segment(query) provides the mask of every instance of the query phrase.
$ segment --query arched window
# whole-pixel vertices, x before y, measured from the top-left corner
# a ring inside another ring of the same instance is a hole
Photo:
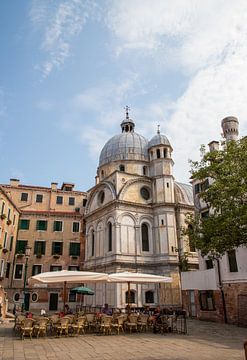
[[[143,166],[143,175],[147,175],[147,166]]]
[[[108,250],[109,252],[112,251],[112,224],[110,221],[108,224]]]
[[[135,293],[132,289],[130,292],[130,297],[128,300],[128,290],[125,294],[125,302],[128,303],[132,304],[135,303]]]
[[[160,149],[157,149],[156,152],[157,158],[158,158],[162,157],[160,155]]]
[[[122,172],[126,171],[125,170],[125,166],[121,164],[119,167],[119,170]]]
[[[150,303],[154,303],[154,292],[152,291],[147,291],[145,294],[145,302],[146,304]]]
[[[163,150],[164,158],[168,157],[167,156],[167,149],[165,149]]]
[[[101,175],[103,178],[104,174],[104,170],[101,171]]]
[[[95,240],[94,231],[92,231],[91,236],[91,256],[94,256],[95,244]]]
[[[149,251],[149,240],[148,225],[145,223],[143,223],[141,227],[142,243],[142,251]]]

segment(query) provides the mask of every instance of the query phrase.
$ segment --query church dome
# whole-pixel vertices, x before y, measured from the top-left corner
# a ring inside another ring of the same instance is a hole
[[[159,130],[158,132],[148,143],[148,149],[154,146],[163,145],[171,146],[169,141],[167,137],[164,135],[160,134]]]
[[[135,125],[132,119],[129,118],[128,109],[130,108],[126,107],[126,119],[121,123],[122,133],[114,136],[105,144],[101,152],[99,162],[99,167],[114,161],[129,160],[134,160],[147,161],[149,160],[147,148],[148,142],[144,137],[134,132]]]
[[[135,160],[148,161],[148,156],[147,147],[148,141],[142,136],[134,132],[124,132],[123,134],[116,135],[109,140],[104,146],[101,152],[99,162],[99,166],[101,166],[117,160]]]

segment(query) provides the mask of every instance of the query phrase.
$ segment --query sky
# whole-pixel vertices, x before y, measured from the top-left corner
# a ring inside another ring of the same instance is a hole
[[[150,140],[155,134],[159,123],[161,133],[167,136],[173,148],[174,174],[177,181],[189,182],[190,172],[189,158],[197,161],[201,144],[207,144],[212,140],[221,140],[221,120],[228,115],[236,116],[239,120],[240,137],[247,134],[247,4],[246,0],[89,0],[1,0],[0,8],[0,183],[8,183],[10,178],[18,178],[22,184],[49,186],[51,182],[75,182],[75,189],[85,191],[94,186],[100,152],[106,142],[113,136],[121,132],[120,123],[125,117],[124,106],[130,106],[130,116],[135,122],[135,131]]]

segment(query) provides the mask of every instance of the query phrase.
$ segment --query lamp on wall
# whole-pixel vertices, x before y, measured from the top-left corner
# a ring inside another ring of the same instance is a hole
[[[22,312],[28,310],[26,307],[26,301],[25,303],[26,297],[26,281],[27,277],[28,261],[30,257],[31,253],[31,247],[28,245],[26,245],[25,250],[25,260],[24,277],[23,294],[23,301],[22,308]]]

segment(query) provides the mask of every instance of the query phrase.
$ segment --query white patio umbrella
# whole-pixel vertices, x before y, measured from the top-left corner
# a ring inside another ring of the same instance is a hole
[[[99,282],[107,282],[109,275],[105,273],[92,272],[84,271],[76,271],[60,270],[62,271],[47,272],[41,273],[37,275],[33,276],[28,279],[28,284],[43,283],[63,283],[64,287],[64,308],[65,310],[66,290],[66,283],[82,283],[87,282],[85,283],[92,282],[94,283]]]
[[[172,278],[158,275],[156,275],[141,273],[130,272],[126,271],[128,272],[124,272],[114,273],[109,275],[108,282],[127,283],[128,285],[128,310],[130,307],[130,303],[129,305],[130,299],[130,283],[140,284],[147,283],[170,283],[172,282]]]

